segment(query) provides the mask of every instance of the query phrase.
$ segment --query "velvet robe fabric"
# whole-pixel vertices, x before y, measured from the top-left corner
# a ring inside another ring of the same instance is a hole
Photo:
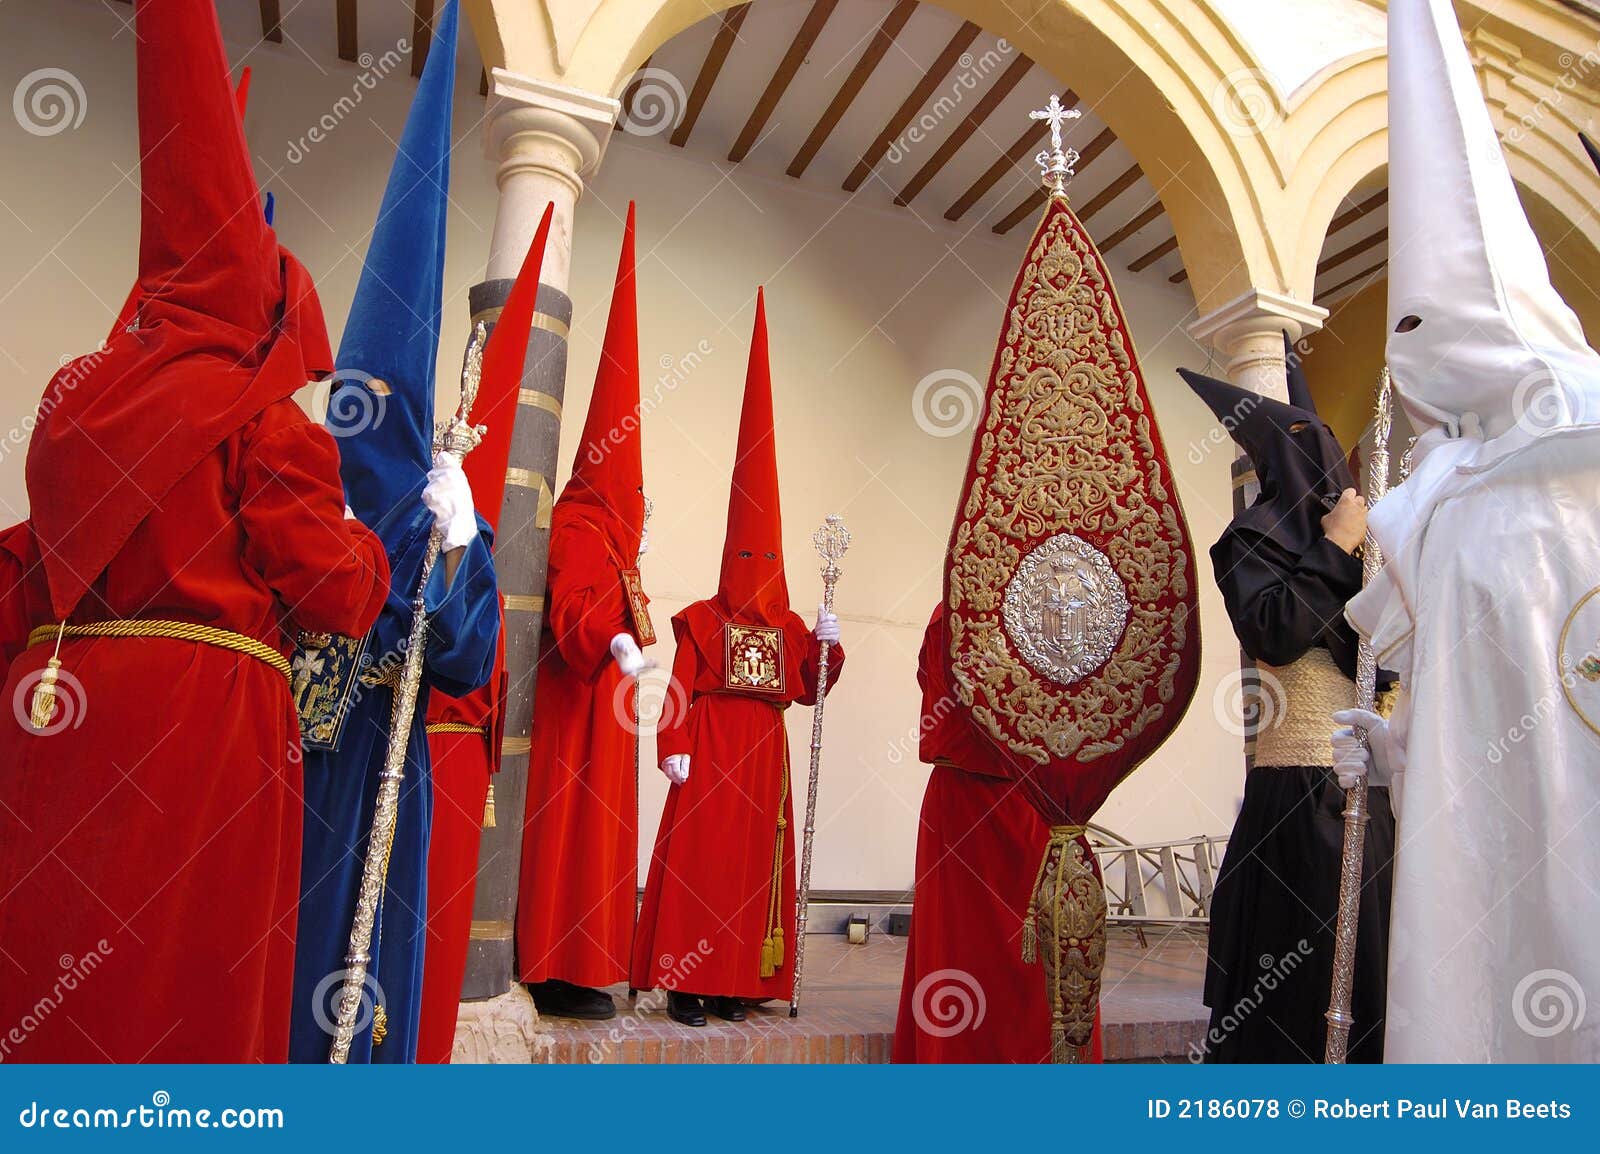
[[[556,979],[596,989],[627,980],[635,914],[638,859],[632,678],[624,677],[608,650],[616,634],[633,632],[620,572],[632,564],[617,555],[608,535],[577,505],[560,508],[551,532],[547,612],[538,672],[516,928],[519,974],[527,984]]]
[[[499,610],[487,526],[464,552],[452,582],[446,587],[443,561],[436,566],[428,587],[429,628],[422,682],[413,719],[385,890],[374,935],[368,994],[386,1021],[385,1041],[373,1044],[374,1013],[364,1010],[349,1061],[408,1062],[416,1060],[424,957],[427,863],[434,797],[425,726],[430,689],[437,688],[460,697],[489,679],[498,638]],[[346,955],[382,768],[386,757],[395,691],[389,685],[361,686],[351,702],[339,751],[306,755],[303,865],[295,973],[291,1061],[327,1062],[340,982]],[[415,510],[391,549],[392,588],[368,644],[368,656],[398,670],[413,617],[412,602],[434,518],[422,505],[419,488],[396,503]]]
[[[919,656],[918,681],[923,693],[920,758],[933,767],[924,797],[918,833],[913,914],[892,1053],[894,1063],[1042,1063],[1051,1060],[1050,1009],[1043,967],[1021,961],[1022,926],[1049,829],[1018,784],[995,767],[1001,755],[963,712],[951,708],[954,698],[945,657],[942,605],[930,621]],[[1101,1040],[1097,1028],[1091,1054],[1099,1061]]]
[[[256,658],[182,640],[85,638],[62,642],[62,687],[73,709],[40,734],[26,726],[27,712],[0,727],[0,1020],[26,1031],[21,1043],[0,1037],[6,1062],[282,1062],[287,1056],[301,829],[301,756],[298,720],[285,676]],[[378,538],[345,518],[334,441],[286,399],[270,406],[208,454],[133,531],[71,615],[74,624],[121,618],[175,619],[240,632],[288,654],[297,630],[364,632],[382,605],[388,570]],[[0,535],[0,650],[9,666],[5,698],[22,709],[52,650],[48,644],[25,649],[29,630],[55,621],[33,525],[24,522]]]
[[[641,990],[659,988],[702,995],[788,1000],[792,993],[797,828],[793,819],[793,787],[807,772],[792,765],[783,714],[787,705],[815,703],[820,646],[796,613],[788,613],[782,627],[788,692],[784,695],[726,691],[722,611],[714,600],[695,603],[672,619],[677,645],[672,681],[684,691],[688,706],[662,719],[657,738],[657,758],[686,753],[692,758],[688,782],[670,787],[653,855],[633,951],[632,984]],[[769,979],[760,977],[762,944],[767,933],[780,819],[784,835],[779,871],[779,918],[787,948],[783,963]],[[844,650],[835,644],[829,658],[829,688],[843,668]]]

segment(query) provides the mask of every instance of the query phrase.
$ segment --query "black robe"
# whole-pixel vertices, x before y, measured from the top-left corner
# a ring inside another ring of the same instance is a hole
[[[1321,1062],[1324,1056],[1342,850],[1344,794],[1328,767],[1256,765],[1247,776],[1244,796],[1213,896],[1204,996],[1211,1013],[1205,1060],[1213,1062]],[[1274,538],[1231,527],[1211,550],[1215,574],[1242,648],[1256,661],[1286,666],[1320,645],[1347,675],[1353,675],[1357,641],[1342,615],[1343,606],[1361,587],[1361,563],[1323,537],[1297,555]],[[1349,1062],[1382,1061],[1394,821],[1387,789],[1371,789],[1354,987]]]

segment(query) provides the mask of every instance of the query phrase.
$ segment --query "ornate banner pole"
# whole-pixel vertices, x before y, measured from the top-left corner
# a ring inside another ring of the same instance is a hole
[[[431,532],[413,602],[413,616],[400,683],[395,692],[387,750],[371,826],[347,953],[345,975],[339,999],[335,1036],[328,1056],[331,1064],[347,1063],[369,967],[375,926],[384,891],[410,735],[419,692],[427,634],[426,590],[442,548],[442,535],[436,526]],[[461,402],[453,419],[436,434],[435,450],[453,456],[458,463],[481,442],[484,428],[470,424],[470,415],[480,384],[483,348],[488,335],[484,324],[477,324],[467,351],[462,375]]]
[[[827,690],[831,644],[823,644],[820,649],[817,674],[817,699],[814,707],[806,813],[803,834],[801,867],[798,885],[793,987],[789,1013],[791,1018],[798,1017],[802,986],[811,877],[811,871],[825,704]],[[814,546],[824,562],[821,572],[823,583],[823,609],[828,612],[833,612],[835,586],[841,571],[838,564],[849,548],[852,536],[839,515],[831,514],[813,535]]]
[[[1354,1020],[1351,1010],[1366,830],[1369,818],[1367,781],[1365,777],[1346,793],[1343,848],[1330,1006],[1325,1015],[1329,1024],[1325,1053],[1326,1064],[1345,1064],[1347,1056],[1349,1036]],[[1385,495],[1388,487],[1389,446],[1392,418],[1392,387],[1387,366],[1380,375],[1374,422],[1374,443],[1367,480],[1367,500],[1369,508]],[[1373,710],[1376,704],[1377,660],[1370,643],[1363,638],[1358,649],[1356,680],[1358,709]],[[1363,549],[1363,585],[1371,583],[1382,565],[1382,554],[1369,532]],[[1357,731],[1364,746],[1368,743],[1366,731]]]

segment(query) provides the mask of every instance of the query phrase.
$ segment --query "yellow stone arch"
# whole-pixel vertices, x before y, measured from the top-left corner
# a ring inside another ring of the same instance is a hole
[[[1283,199],[1289,125],[1281,100],[1244,44],[1204,0],[937,0],[941,6],[1010,41],[1051,73],[1069,81],[1134,154],[1154,184],[1171,220],[1201,310],[1222,304],[1253,288],[1288,291],[1288,262],[1275,243],[1273,225],[1290,215]],[[637,66],[672,36],[737,0],[467,0],[488,63],[591,92],[618,95]],[[1226,115],[1242,101],[1260,110],[1261,129]]]

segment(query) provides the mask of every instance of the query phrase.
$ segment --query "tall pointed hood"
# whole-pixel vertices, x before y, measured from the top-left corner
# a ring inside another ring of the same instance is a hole
[[[1420,432],[1433,427],[1491,441],[1515,430],[1517,435],[1476,457],[1483,464],[1547,432],[1600,421],[1600,359],[1587,344],[1576,316],[1552,287],[1542,250],[1521,206],[1449,0],[1405,0],[1389,7],[1390,259],[1388,283],[1388,360],[1402,403]]]
[[[781,520],[764,290],[759,290],[730,495],[718,594],[723,611],[740,622],[781,626],[790,610],[783,560]]]
[[[104,348],[63,366],[42,398],[26,464],[31,518],[40,540],[55,614],[69,614],[137,526],[202,458],[269,405],[293,394],[313,374],[329,368],[322,316],[309,277],[266,226],[241,127],[212,0],[138,0],[135,16],[142,205],[137,300]]]
[[[641,407],[635,267],[635,206],[630,202],[600,363],[572,473],[557,505],[565,515],[581,515],[604,530],[618,559],[631,566],[638,554],[644,514],[640,413]]]
[[[329,399],[327,425],[341,441],[341,470],[349,503],[359,518],[379,529],[401,493],[421,484],[431,463],[434,387],[441,326],[458,16],[457,0],[447,0],[436,22],[435,37],[404,128],[336,360],[336,383]]]
[[[1291,552],[1299,555],[1323,536],[1320,520],[1343,489],[1356,487],[1346,455],[1333,434],[1312,409],[1286,404],[1223,381],[1181,368],[1179,374],[1213,412],[1231,437],[1249,455],[1261,488],[1255,502],[1234,516],[1229,529],[1243,529],[1274,539]]]
[[[1286,372],[1289,404],[1295,407],[1314,414],[1317,410],[1303,366],[1303,357],[1285,332],[1284,337]]]
[[[463,462],[478,510],[493,529],[497,529],[504,498],[507,470],[544,256],[553,215],[553,204],[547,206],[512,289],[484,349],[479,394],[472,418],[486,429],[481,443]]]
[[[1580,131],[1579,138],[1588,156],[1598,172],[1600,172],[1600,147],[1586,134]]]

